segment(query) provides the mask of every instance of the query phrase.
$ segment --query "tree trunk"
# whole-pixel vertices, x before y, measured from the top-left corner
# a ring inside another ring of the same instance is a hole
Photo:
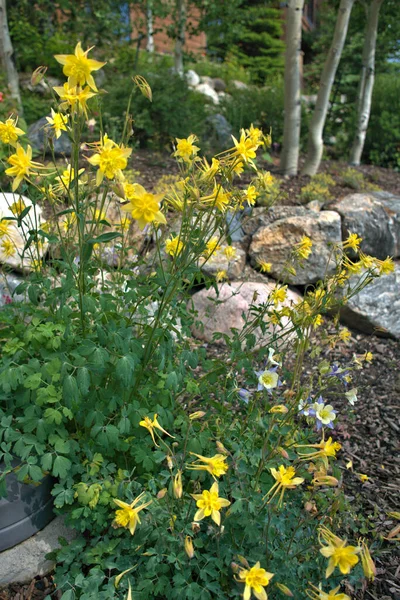
[[[0,0],[0,61],[6,74],[8,86],[10,90],[11,96],[17,103],[19,115],[22,115],[22,105],[19,87],[19,81],[18,74],[13,59],[13,48],[9,32],[7,16],[6,0]]]
[[[309,131],[308,150],[305,164],[302,171],[303,175],[315,175],[318,170],[321,160],[323,152],[323,134],[329,103],[330,96],[336,73],[340,60],[347,33],[351,11],[355,0],[341,0],[339,9],[332,43],[322,72],[316,104],[310,124]]]
[[[147,41],[146,48],[149,53],[154,54],[154,45],[153,22],[153,0],[147,0],[146,12],[147,34]]]
[[[300,70],[301,50],[302,16],[304,4],[304,0],[288,0],[287,4],[286,25],[286,41],[284,87],[284,123],[283,146],[281,165],[284,174],[292,176],[297,174],[298,164],[300,132],[301,122],[301,74]]]
[[[175,43],[174,58],[174,66],[175,70],[179,75],[183,76],[184,71],[183,66],[183,49],[185,40],[186,18],[186,0],[176,0],[176,22],[177,30]]]
[[[350,158],[351,164],[356,165],[360,164],[366,136],[370,114],[372,97],[375,75],[375,56],[379,14],[380,8],[384,0],[372,0],[370,5],[362,57],[363,61],[359,90],[359,96],[357,100],[357,127]]]

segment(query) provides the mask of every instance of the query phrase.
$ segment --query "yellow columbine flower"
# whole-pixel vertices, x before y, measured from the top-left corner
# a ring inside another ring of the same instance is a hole
[[[274,405],[269,411],[269,413],[273,414],[277,413],[278,414],[285,414],[288,412],[288,408],[284,405]]]
[[[8,238],[9,234],[10,222],[6,220],[2,219],[0,221],[0,238],[7,236]]]
[[[63,65],[63,72],[68,78],[68,83],[70,87],[79,86],[83,86],[86,82],[94,91],[98,91],[95,82],[91,73],[100,69],[106,64],[95,60],[87,58],[88,52],[92,49],[90,48],[84,52],[81,47],[81,42],[78,42],[75,48],[75,53],[72,55],[55,55],[54,57],[59,63]]]
[[[228,208],[230,200],[230,194],[223,189],[221,185],[215,185],[214,186],[213,193],[207,196],[201,197],[200,200],[201,202],[211,204],[216,208],[222,212],[223,212]]]
[[[116,511],[114,522],[117,527],[121,527],[128,528],[131,534],[133,536],[138,523],[140,524],[139,512],[149,506],[152,502],[152,500],[138,506],[137,505],[145,495],[143,491],[132,503],[128,504],[118,499],[114,499],[115,504],[121,508]]]
[[[267,172],[259,172],[257,178],[258,185],[265,189],[269,188],[274,182],[274,178],[269,171],[265,171]]]
[[[233,260],[236,256],[237,252],[236,248],[232,246],[226,246],[223,251],[225,256],[228,260],[229,261]]]
[[[365,576],[368,580],[373,581],[376,575],[376,568],[371,556],[369,549],[364,539],[359,540],[361,543],[361,562],[363,570]]]
[[[252,592],[257,599],[258,600],[268,600],[265,588],[275,574],[267,572],[264,568],[260,568],[260,562],[257,562],[254,566],[249,569],[241,569],[238,575],[238,579],[240,582],[245,584],[243,595],[243,600],[250,600]]]
[[[232,169],[234,173],[239,176],[243,173],[244,169],[244,166],[242,161],[236,161]]]
[[[200,149],[199,147],[195,146],[195,142],[198,141],[195,135],[191,134],[187,139],[182,139],[176,138],[177,144],[177,148],[173,155],[174,156],[181,159],[185,162],[190,163],[195,157]]]
[[[166,430],[162,428],[158,421],[157,416],[157,414],[154,414],[154,416],[153,420],[146,416],[143,420],[139,422],[139,425],[146,428],[149,432],[155,445],[155,446],[159,447],[155,440],[154,431],[156,429],[161,431],[167,435],[172,438],[174,438],[175,437],[170,434],[166,431]]]
[[[358,234],[349,232],[349,234],[347,238],[343,243],[343,248],[350,248],[354,250],[354,251],[358,251],[359,246],[362,241],[362,238],[358,236]]]
[[[133,219],[137,221],[140,229],[142,229],[148,224],[153,222],[159,224],[166,224],[166,220],[165,217],[161,211],[159,205],[163,197],[163,194],[153,194],[147,191],[139,184],[125,184],[124,187],[126,198],[130,202],[121,206],[122,210],[129,211]]]
[[[259,260],[261,261],[257,261],[257,265],[262,273],[267,273],[271,272],[272,267],[272,263],[267,262],[263,261]]]
[[[247,137],[245,132],[246,131],[242,130],[239,142],[233,135],[232,138],[234,142],[235,150],[235,154],[242,159],[245,163],[249,162],[250,164],[254,166],[253,160],[256,156],[256,152],[257,146],[252,139]]]
[[[57,139],[61,136],[62,132],[67,130],[68,115],[64,115],[61,113],[57,113],[51,108],[51,117],[45,117],[51,127],[54,131]]]
[[[331,458],[336,459],[336,454],[341,448],[341,444],[337,442],[333,442],[332,437],[330,437],[325,442],[324,435],[321,440],[318,444],[300,445],[296,445],[297,448],[309,448],[316,449],[309,453],[302,453],[298,452],[298,455],[304,460],[312,460],[321,459],[327,470],[329,465],[328,459]]]
[[[244,192],[248,205],[253,206],[255,205],[256,200],[259,195],[254,185],[250,185]]]
[[[340,585],[326,593],[322,589],[321,584],[318,588],[310,583],[310,589],[306,590],[306,595],[312,600],[352,600],[349,596],[343,593],[339,593]]]
[[[0,121],[0,139],[4,144],[8,144],[15,147],[18,141],[18,137],[24,135],[25,132],[17,126],[18,118],[14,118],[10,117],[4,122]]]
[[[128,159],[133,149],[118,145],[105,134],[101,142],[97,143],[98,152],[89,158],[88,159],[89,163],[99,167],[96,177],[96,185],[100,185],[105,175],[106,179],[115,179],[122,180],[123,176],[122,172],[127,166]]]
[[[63,86],[57,86],[53,88],[63,102],[59,105],[63,109],[71,108],[74,113],[75,109],[80,110],[87,116],[87,101],[96,95],[94,92],[91,92],[89,87],[84,88],[76,87],[70,87],[67,81]]]
[[[69,190],[70,186],[74,180],[76,175],[74,169],[69,163],[64,171],[56,177],[56,184],[54,188],[55,191],[63,193]],[[78,172],[78,178],[86,170],[82,167]]]
[[[25,204],[21,197],[16,201],[10,205],[10,209],[13,215],[15,216],[19,216],[27,206]]]
[[[205,490],[200,494],[192,494],[192,496],[196,501],[196,505],[198,509],[194,516],[194,521],[197,522],[207,517],[211,516],[212,520],[219,526],[221,521],[220,509],[228,506],[232,503],[226,499],[219,497],[219,490],[218,483],[216,482],[211,486],[210,490]]]
[[[172,256],[176,256],[182,252],[184,246],[183,242],[179,239],[179,235],[174,237],[168,238],[165,243],[165,249],[166,253]]]
[[[278,469],[272,468],[270,469],[272,475],[276,481],[276,482],[269,491],[264,498],[268,497],[274,491],[273,495],[269,499],[268,503],[272,500],[279,491],[281,492],[278,503],[278,507],[281,505],[283,498],[284,493],[286,489],[293,489],[304,482],[304,478],[299,477],[295,477],[296,473],[295,469],[291,466],[286,468],[284,465],[280,465]]]
[[[11,240],[7,239],[6,239],[4,240],[3,240],[0,246],[1,251],[5,258],[13,257],[16,253],[17,251],[15,245]]]
[[[312,242],[310,238],[306,236],[303,236],[300,242],[297,246],[296,253],[297,251],[298,257],[299,256],[304,259],[307,259],[311,253],[312,246]]]
[[[65,215],[65,218],[62,225],[63,229],[66,233],[70,231],[74,226],[77,222],[77,216],[76,214],[73,210],[72,212]]]
[[[366,362],[371,363],[373,359],[373,354],[371,352],[367,351],[364,355],[363,358]]]
[[[206,243],[206,247],[204,251],[203,250],[203,255],[207,258],[209,258],[220,249],[219,239],[215,236],[214,236]]]
[[[220,163],[218,159],[212,157],[212,161],[210,166],[206,158],[203,159],[204,164],[201,168],[202,173],[201,177],[203,180],[210,181],[214,178],[218,171],[220,167]]]
[[[385,275],[389,274],[393,272],[395,267],[392,258],[388,257],[383,261],[377,260],[377,265],[379,270],[379,274],[381,275]]]
[[[351,339],[351,332],[345,327],[343,328],[342,328],[339,334],[339,339],[346,343],[347,342]]]
[[[219,283],[227,280],[228,279],[228,275],[226,270],[220,270],[216,272],[215,278],[217,283]]]
[[[342,540],[325,527],[319,527],[320,536],[327,545],[321,548],[320,552],[324,557],[329,559],[328,566],[326,570],[326,579],[332,574],[336,567],[339,567],[340,573],[347,575],[351,570],[359,561],[357,555],[360,551],[359,547],[348,545],[346,540]]]
[[[12,189],[13,193],[18,188],[23,179],[27,179],[32,172],[33,169],[42,167],[39,163],[32,161],[32,149],[29,144],[26,151],[18,143],[16,149],[16,153],[11,155],[6,161],[12,166],[6,169],[5,174],[14,178]]]
[[[287,292],[287,286],[276,286],[270,295],[271,299],[276,307],[279,303],[283,302],[286,298]]]
[[[252,124],[251,124],[249,129],[245,131],[248,136],[250,140],[251,139],[254,144],[259,146],[263,144],[263,133],[261,129],[257,128]]]
[[[199,461],[196,461],[192,464],[187,466],[188,469],[196,470],[200,471],[204,470],[211,474],[214,478],[216,477],[218,478],[225,474],[228,470],[228,466],[226,462],[226,457],[221,454],[217,454],[212,457],[207,457],[196,454],[191,452],[190,454],[197,457]],[[198,464],[199,462],[205,464]]]

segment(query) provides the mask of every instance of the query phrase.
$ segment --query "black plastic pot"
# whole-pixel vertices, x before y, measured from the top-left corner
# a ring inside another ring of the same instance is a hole
[[[53,498],[50,494],[54,484],[54,478],[46,475],[38,485],[25,484],[18,481],[15,473],[11,473],[6,476],[7,498],[0,498],[0,552],[12,547],[30,537],[42,529],[54,518],[53,509]],[[0,471],[5,467],[0,464]]]

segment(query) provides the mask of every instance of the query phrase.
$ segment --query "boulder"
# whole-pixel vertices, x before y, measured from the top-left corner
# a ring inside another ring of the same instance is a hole
[[[42,153],[50,155],[52,154],[50,143],[53,143],[54,153],[57,156],[71,156],[72,148],[71,142],[66,132],[63,132],[59,138],[52,137],[46,117],[43,117],[29,126],[27,135],[33,148]]]
[[[307,211],[307,215],[290,216],[278,219],[271,224],[259,228],[253,236],[249,249],[249,253],[253,266],[262,261],[272,263],[270,274],[273,278],[280,279],[294,245],[300,242],[303,236],[308,236],[313,242],[312,251],[303,268],[296,268],[296,274],[284,275],[290,284],[303,285],[316,282],[335,271],[336,265],[331,255],[331,244],[341,243],[341,227],[339,215],[332,211],[317,212]]]
[[[248,219],[243,219],[243,229],[246,235],[254,235],[259,228],[270,225],[280,219],[297,216],[306,216],[310,214],[306,207],[300,206],[273,206],[269,208],[265,207],[254,207]]]
[[[217,113],[208,116],[205,121],[205,129],[203,138],[208,148],[213,152],[217,152],[228,149],[233,146],[232,135],[233,131],[231,126],[225,117],[221,113]]]
[[[338,212],[342,220],[342,230],[343,240],[347,237],[349,232],[356,233],[363,238],[361,248],[365,253],[384,260],[387,256],[400,257],[400,197],[384,192],[368,192],[351,194],[336,202],[328,204],[326,208]]]
[[[200,83],[205,84],[207,84],[213,87],[213,78],[212,78],[208,76],[201,76],[200,79]]]
[[[215,277],[220,271],[225,271],[229,280],[234,280],[240,278],[242,276],[246,261],[246,252],[240,248],[236,247],[236,254],[234,258],[229,261],[223,253],[225,246],[223,246],[208,260],[201,266],[203,272],[208,275]]]
[[[259,306],[267,301],[276,284],[265,279],[266,283],[236,281],[218,285],[218,296],[215,289],[203,289],[193,295],[189,308],[193,307],[197,314],[196,324],[192,328],[192,332],[195,337],[206,342],[212,342],[214,333],[218,332],[232,336],[231,328],[241,331],[246,323],[244,316],[251,319],[250,312],[251,306]],[[270,325],[263,334],[260,327],[255,332],[258,346],[268,342],[275,327]],[[283,304],[288,305],[301,301],[301,297],[296,291],[288,290],[287,298]],[[283,328],[287,325],[289,319],[282,317]],[[217,340],[216,343],[223,344],[223,340]]]
[[[357,329],[366,333],[373,333],[384,336],[390,336],[400,340],[400,264],[396,263],[394,272],[388,275],[385,275],[378,278],[349,300],[347,304],[341,309],[341,317],[342,321]],[[350,281],[352,287],[357,284],[358,276],[353,276]]]
[[[245,90],[249,88],[249,86],[245,83],[241,81],[237,80],[233,80],[230,82],[230,86],[235,89],[240,90]]]
[[[192,71],[191,69],[187,71],[186,76],[186,80],[189,87],[195,87],[199,85],[200,83],[200,78],[198,74],[193,70]]]
[[[219,93],[220,92],[225,92],[227,87],[225,82],[223,79],[219,78],[213,78],[213,86],[215,91]]]
[[[14,294],[15,289],[24,281],[22,277],[9,273],[4,273],[0,271],[0,308],[5,305],[13,302],[17,302],[25,300],[25,295],[21,294]]]
[[[6,233],[0,230],[0,263],[17,270],[28,271],[32,270],[32,261],[43,258],[47,250],[48,245],[45,241],[37,252],[37,245],[33,244],[24,253],[23,250],[29,235],[29,230],[40,228],[44,221],[41,208],[36,203],[35,207],[28,198],[17,193],[0,193],[0,223],[4,226],[8,225]],[[16,221],[2,220],[6,217],[15,217],[10,207],[15,203],[21,201],[25,207],[32,207],[23,219],[21,227],[18,227]],[[6,245],[10,246],[7,250]]]
[[[50,572],[55,566],[55,562],[46,558],[46,555],[60,547],[59,538],[64,538],[69,542],[73,540],[75,536],[75,532],[67,528],[64,523],[62,517],[57,517],[41,531],[22,543],[0,553],[0,586],[5,586],[14,583],[24,584],[30,582],[37,576],[43,576]]]
[[[201,83],[194,89],[198,92],[210,99],[215,105],[219,104],[219,98],[217,93],[211,85],[207,83]]]

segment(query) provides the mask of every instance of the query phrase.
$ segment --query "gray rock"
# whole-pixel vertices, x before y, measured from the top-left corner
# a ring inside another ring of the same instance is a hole
[[[233,146],[232,135],[233,131],[231,126],[225,117],[219,113],[207,116],[205,123],[204,142],[205,140],[207,146],[215,152],[221,151],[229,148]]]
[[[233,80],[230,82],[230,86],[235,89],[240,90],[245,90],[249,88],[249,86],[245,83],[241,81],[237,80]]]
[[[200,78],[198,74],[193,70],[189,69],[186,74],[186,78],[187,82],[190,87],[195,87],[199,85],[200,83]]]
[[[394,272],[388,275],[384,275],[376,279],[355,296],[351,298],[348,302],[341,310],[341,317],[342,321],[361,331],[386,336],[390,336],[400,340],[400,264],[396,263]],[[358,282],[358,276],[353,276],[349,282],[352,287]]]
[[[342,221],[342,231],[344,240],[349,232],[356,233],[364,239],[360,247],[365,253],[384,260],[387,256],[400,257],[400,197],[384,192],[368,192],[351,194],[336,202],[326,205],[327,210],[334,210],[340,214]]]
[[[213,81],[213,86],[215,91],[218,92],[225,92],[227,87],[225,82],[223,79],[219,78],[214,78]]]
[[[227,259],[222,250],[227,246],[223,246],[207,261],[201,267],[203,272],[208,275],[214,277],[219,273],[217,272],[225,271],[229,280],[240,279],[243,273],[246,261],[246,252],[242,249],[235,246],[236,254],[234,258],[230,260]]]
[[[211,77],[207,76],[200,76],[200,83],[209,85],[209,86],[213,87],[213,80]]]
[[[273,206],[269,208],[265,207],[257,207],[253,208],[250,217],[247,219],[243,219],[243,229],[246,235],[254,235],[259,228],[270,225],[278,220],[295,216],[305,216],[309,215],[309,211],[304,206]]]
[[[213,104],[218,105],[219,103],[219,98],[217,93],[211,85],[207,83],[200,83],[195,89],[195,91],[200,93],[210,99],[213,103]]]
[[[189,308],[193,307],[197,313],[197,322],[192,329],[193,335],[199,339],[208,342],[212,342],[214,332],[220,332],[232,336],[231,328],[242,331],[247,319],[251,319],[250,310],[252,306],[259,306],[267,301],[276,284],[265,278],[265,283],[236,281],[218,285],[218,296],[215,289],[203,289],[193,295]],[[273,331],[282,333],[281,328],[275,329],[270,323],[263,334],[260,327],[254,331],[257,341],[257,346],[270,343],[273,335]],[[283,304],[289,305],[301,301],[301,296],[294,291],[288,290],[287,298]],[[282,321],[283,328],[290,325],[289,320],[283,316]],[[223,344],[223,340],[218,340],[216,343]],[[293,334],[284,339],[289,339]],[[267,315],[265,320],[267,323]]]
[[[14,302],[19,302],[25,300],[25,295],[19,294],[14,294],[14,290],[17,288],[19,284],[23,282],[23,278],[14,274],[8,273],[4,273],[0,271],[0,308],[6,304]]]
[[[316,282],[326,275],[335,272],[336,264],[331,255],[331,244],[341,242],[341,225],[339,215],[332,211],[326,211],[319,213],[308,210],[306,215],[291,216],[279,219],[269,225],[259,228],[253,236],[249,249],[249,253],[253,266],[262,261],[272,263],[270,275],[278,280],[282,278],[284,269],[294,245],[300,243],[303,236],[308,236],[313,244],[312,251],[309,257],[304,263],[304,268],[296,268],[296,274],[285,274],[285,279],[290,283],[296,285],[303,285]]]
[[[68,136],[64,131],[58,139],[51,136],[46,118],[43,117],[28,127],[28,136],[32,146],[41,153],[51,155],[52,153],[50,144],[53,143],[54,149],[55,156],[70,156],[72,151],[72,145]]]
[[[70,542],[74,539],[75,535],[74,531],[67,528],[64,523],[62,517],[57,517],[41,531],[22,543],[8,550],[4,551],[0,554],[0,585],[3,586],[15,583],[23,584],[28,583],[36,576],[43,576],[50,572],[55,566],[54,562],[46,559],[46,555],[60,547],[58,539],[61,537]]]

